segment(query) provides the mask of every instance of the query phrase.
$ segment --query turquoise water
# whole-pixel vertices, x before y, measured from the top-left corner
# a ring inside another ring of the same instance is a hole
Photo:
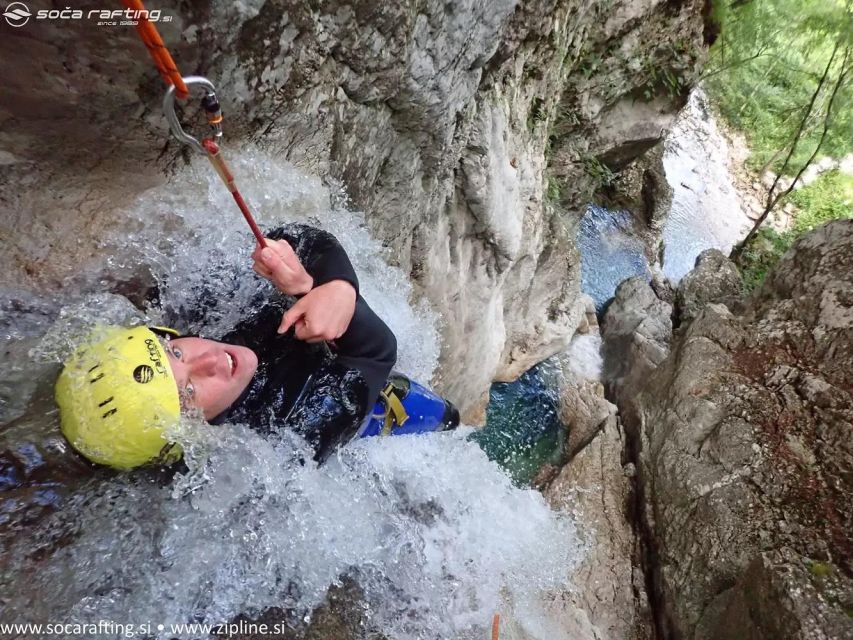
[[[560,463],[566,430],[559,420],[558,376],[554,366],[547,361],[524,374],[516,382],[495,384],[491,387],[486,426],[473,436],[490,458],[500,464],[518,486],[528,485],[544,463]],[[633,216],[627,211],[611,211],[591,204],[578,225],[577,241],[581,256],[581,290],[592,297],[599,313],[614,295],[616,287],[625,279],[637,275],[650,278],[651,274],[643,243],[636,230]]]
[[[556,382],[547,372],[548,362],[531,369],[514,382],[493,384],[490,391],[490,400],[487,410],[487,425],[470,436],[483,448],[489,458],[499,464],[519,487],[528,485],[543,464],[560,462],[565,430],[558,417],[559,401]]]

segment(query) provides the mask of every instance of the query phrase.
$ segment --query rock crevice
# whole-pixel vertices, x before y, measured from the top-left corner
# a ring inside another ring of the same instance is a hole
[[[826,225],[797,241],[753,298],[742,300],[736,269],[721,255],[707,251],[678,288],[676,315],[683,322],[669,341],[665,330],[672,314],[644,282],[628,281],[622,285],[603,322],[608,386],[619,407],[637,467],[637,522],[643,534],[648,583],[660,638],[722,639],[757,638],[841,638],[853,635],[849,614],[853,596],[850,541],[853,456],[853,403],[850,374],[853,369],[853,250],[853,223],[842,221]]]

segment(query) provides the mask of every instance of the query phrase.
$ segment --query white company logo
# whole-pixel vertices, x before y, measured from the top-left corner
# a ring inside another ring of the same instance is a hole
[[[27,6],[21,2],[13,2],[7,6],[3,14],[4,17],[8,24],[13,27],[22,27],[28,22],[32,14],[30,12]]]
[[[96,20],[98,26],[136,26],[140,19],[146,19],[151,22],[171,22],[174,18],[169,15],[163,15],[161,10],[111,9],[92,9],[87,11],[66,7],[62,9],[42,9],[37,11],[34,17],[35,20],[63,21],[74,20]],[[25,4],[21,2],[12,2],[6,8],[3,15],[9,25],[15,28],[25,26],[33,15]]]

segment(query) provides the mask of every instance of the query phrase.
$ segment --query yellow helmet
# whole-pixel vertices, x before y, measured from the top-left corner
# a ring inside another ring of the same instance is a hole
[[[180,446],[169,442],[164,435],[163,430],[180,419],[180,401],[176,382],[167,356],[157,335],[148,328],[99,327],[92,333],[88,342],[80,347],[67,359],[56,383],[55,398],[60,409],[62,433],[77,451],[93,462],[121,469],[137,467],[153,460],[172,461],[181,456]]]

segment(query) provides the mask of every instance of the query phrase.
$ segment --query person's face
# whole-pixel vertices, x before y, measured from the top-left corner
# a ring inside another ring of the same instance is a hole
[[[249,348],[222,343],[202,338],[190,337],[171,339],[167,351],[172,369],[183,401],[190,406],[201,410],[206,420],[212,420],[230,406],[247,387],[257,369],[258,361],[256,354]]]

